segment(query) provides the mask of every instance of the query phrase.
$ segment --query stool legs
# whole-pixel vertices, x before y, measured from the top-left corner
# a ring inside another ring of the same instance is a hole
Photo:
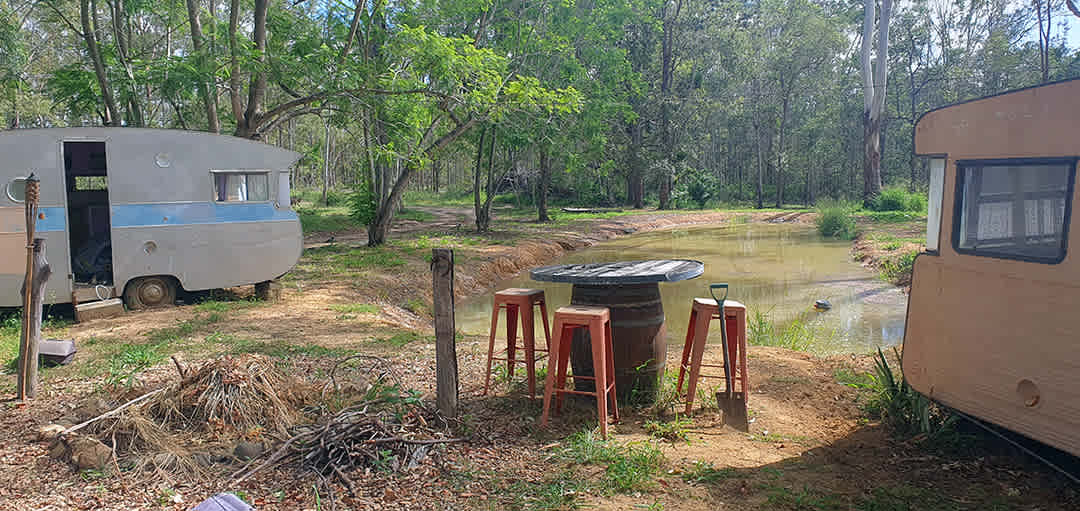
[[[487,367],[483,395],[486,395],[489,389],[490,384],[492,367],[497,328],[499,314],[501,306],[496,302],[493,307],[490,330],[489,331],[489,347],[487,359]]]
[[[553,406],[556,413],[560,413],[565,393],[579,393],[565,390],[572,342],[574,331],[579,328],[587,328],[589,332],[593,363],[596,402],[601,434],[605,439],[607,434],[608,400],[610,398],[611,413],[618,422],[619,414],[615,390],[612,333],[610,321],[598,322],[591,322],[587,325],[565,322],[557,313],[554,326],[555,335],[549,347],[554,366],[550,362],[546,381],[540,427],[546,427]]]
[[[565,382],[566,360],[562,355],[562,340],[566,338],[566,343],[569,347],[571,336],[564,336],[564,331],[572,332],[572,328],[564,328],[563,320],[557,317],[554,324],[555,336],[549,343],[549,361],[545,384],[541,422],[541,427],[547,426],[552,399],[555,394],[556,387],[562,388],[561,382]],[[555,367],[552,367],[551,361],[555,361]]]
[[[691,414],[694,399],[696,395],[696,389],[699,378],[702,359],[708,333],[709,323],[711,319],[710,314],[697,314],[694,323],[694,333],[691,353],[689,381],[687,383],[687,402],[684,414]],[[732,376],[734,376],[734,359],[731,366],[732,370]]]
[[[683,387],[684,379],[686,373],[690,367],[689,363],[695,334],[695,327],[697,315],[697,311],[692,309],[689,320],[680,365],[676,391],[677,395],[681,395]]]

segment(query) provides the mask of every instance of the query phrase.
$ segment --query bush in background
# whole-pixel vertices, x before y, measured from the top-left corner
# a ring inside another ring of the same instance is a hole
[[[909,192],[901,187],[892,187],[883,189],[881,193],[871,202],[870,209],[877,211],[907,211],[924,212],[927,208],[927,198],[922,194],[917,192],[913,193]]]
[[[853,240],[857,234],[857,227],[853,214],[857,208],[851,204],[840,202],[829,201],[821,203],[817,209],[818,215],[816,222],[819,231],[823,236],[847,240]]]

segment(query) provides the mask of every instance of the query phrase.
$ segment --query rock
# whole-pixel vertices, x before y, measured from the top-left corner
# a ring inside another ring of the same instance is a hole
[[[827,300],[823,299],[815,300],[814,307],[815,309],[821,311],[826,311],[831,309],[832,307],[831,303]]]
[[[241,441],[235,445],[233,453],[238,459],[244,460],[256,458],[265,451],[265,446],[261,443]]]
[[[71,461],[79,470],[94,469],[100,470],[105,468],[112,459],[113,451],[98,440],[88,436],[80,435],[68,440],[68,444],[71,452]]]
[[[61,437],[57,437],[49,452],[50,457],[56,459],[67,459],[80,470],[92,469],[101,470],[108,467],[113,455],[113,450],[95,438],[74,433],[70,433]]]
[[[53,441],[68,427],[58,424],[49,424],[38,429],[37,436],[37,441]]]
[[[80,422],[97,417],[111,409],[108,402],[100,397],[96,397],[87,400],[74,409],[73,414],[77,417]]]

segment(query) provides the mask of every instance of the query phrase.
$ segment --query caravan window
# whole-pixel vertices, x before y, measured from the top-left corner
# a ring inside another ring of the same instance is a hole
[[[954,223],[954,246],[958,252],[989,257],[1011,258],[1048,263],[1059,263],[1065,255],[1071,192],[1075,176],[1075,160],[1059,160],[1037,161],[975,161],[958,163],[957,198],[956,217]]]
[[[243,173],[239,172],[214,172],[215,197],[218,202],[254,201],[269,201],[269,177],[268,172]]]
[[[26,182],[27,178],[25,177],[16,177],[7,183],[5,193],[12,202],[23,203],[25,199]]]

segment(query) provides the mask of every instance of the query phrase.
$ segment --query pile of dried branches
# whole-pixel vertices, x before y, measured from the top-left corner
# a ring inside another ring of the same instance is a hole
[[[423,404],[416,394],[405,391],[391,369],[386,364],[376,364],[382,372],[376,380],[369,382],[360,400],[324,417],[316,422],[295,427],[288,438],[261,460],[256,460],[234,474],[235,482],[239,483],[258,472],[269,467],[292,464],[328,477],[337,477],[355,494],[354,484],[345,473],[357,469],[366,468],[390,472],[407,470],[415,466],[426,457],[432,445],[458,442],[464,440],[452,437],[445,422]],[[330,378],[336,388],[336,366]],[[376,362],[382,359],[364,357]]]
[[[258,440],[266,433],[284,434],[303,418],[299,410],[306,392],[305,386],[276,368],[273,363],[264,357],[252,355],[240,357],[226,357],[210,361],[193,370],[186,370],[177,364],[181,374],[181,381],[152,392],[77,427],[86,426],[87,430],[115,449],[121,460],[133,462],[138,468],[153,468],[168,471],[198,471],[195,453],[211,451],[227,452],[230,444],[238,439]]]

